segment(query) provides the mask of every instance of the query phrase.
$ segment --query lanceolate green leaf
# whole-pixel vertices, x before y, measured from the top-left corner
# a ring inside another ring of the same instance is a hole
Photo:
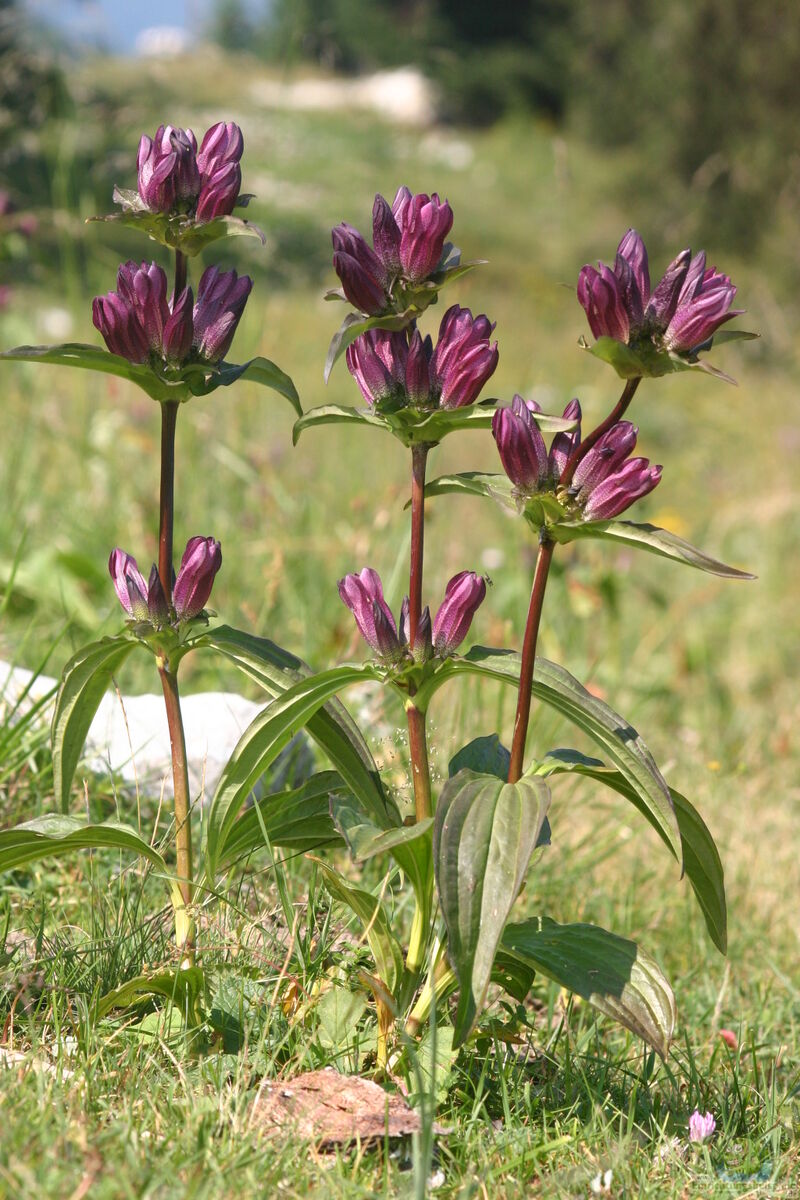
[[[370,410],[362,410],[346,406],[334,405],[324,405],[307,410],[295,423],[293,429],[293,443],[296,445],[302,432],[306,429],[318,425],[339,423],[364,425],[371,426],[391,431],[389,423],[383,416]]]
[[[342,845],[341,838],[331,818],[330,805],[332,795],[346,794],[347,790],[340,776],[334,771],[325,771],[314,776],[295,789],[266,796],[258,800],[240,816],[232,827],[217,865],[221,869],[265,847],[264,830],[271,845],[298,852],[334,845]]]
[[[56,365],[76,367],[117,376],[135,383],[153,399],[158,401],[173,400],[183,401],[190,395],[187,386],[181,379],[171,382],[161,378],[148,366],[132,364],[126,359],[93,345],[76,343],[67,343],[53,346],[21,346],[0,354],[0,359],[26,361]]]
[[[699,813],[687,799],[674,789],[669,789],[680,833],[685,872],[694,891],[704,916],[710,937],[719,950],[724,954],[727,949],[727,916],[723,869],[719,854],[710,832]],[[535,772],[545,777],[563,772],[576,773],[593,779],[609,787],[629,800],[648,820],[671,849],[662,828],[636,791],[619,771],[607,767],[597,760],[588,758],[576,751],[556,750],[547,755]]]
[[[210,221],[198,223],[189,216],[154,213],[146,208],[135,190],[115,188],[113,199],[123,207],[123,211],[90,218],[90,221],[114,223],[133,228],[171,249],[177,249],[190,256],[195,256],[212,243],[222,238],[249,236],[258,238],[263,245],[267,242],[263,231],[253,223],[232,215],[218,217]]]
[[[256,383],[273,390],[289,401],[298,416],[303,414],[297,391],[291,378],[274,363],[264,357],[257,357],[244,364],[221,363],[219,368],[206,378],[200,376],[198,380],[189,380],[189,385],[194,395],[207,395],[221,386],[227,387],[239,380],[243,380]]]
[[[206,823],[206,861],[209,878],[213,878],[242,805],[263,773],[295,733],[333,696],[351,683],[378,678],[376,671],[369,664],[354,666],[343,666],[300,680],[274,699],[243,733],[224,769],[208,811]]]
[[[95,1019],[100,1019],[115,1007],[127,1007],[156,996],[163,997],[170,1001],[182,1012],[189,1026],[196,1026],[202,1021],[202,1002],[205,989],[205,979],[202,969],[197,966],[173,971],[168,971],[138,976],[103,996],[97,1003],[94,1014]]]
[[[518,895],[548,810],[550,791],[541,779],[529,777],[510,785],[492,776],[464,769],[448,780],[443,788],[437,805],[434,828],[434,865],[442,913],[448,931],[448,953],[460,985],[458,1009],[455,1021],[455,1045],[462,1044],[472,1029],[484,1003],[496,952],[509,913]]]
[[[559,543],[567,543],[576,539],[599,538],[638,548],[712,574],[731,579],[754,579],[753,575],[715,560],[673,533],[652,525],[625,521],[610,520],[580,523],[556,523],[549,526],[548,531],[552,538]]]
[[[532,689],[533,696],[558,711],[592,739],[619,770],[647,807],[677,859],[681,861],[680,833],[667,786],[648,749],[636,730],[604,702],[593,696],[564,668],[543,658],[537,658]],[[431,679],[419,689],[418,702],[427,708],[433,693],[448,679],[463,673],[471,673],[519,686],[520,655],[510,651],[476,646],[465,657],[448,659]]]
[[[677,1019],[674,996],[669,983],[656,962],[632,942],[599,927],[587,924],[560,925],[546,917],[535,917],[520,923],[508,925],[503,935],[499,964],[515,959],[554,980],[640,1036],[663,1057],[667,1055]]]
[[[63,812],[67,812],[72,781],[92,721],[102,698],[110,684],[114,674],[122,665],[137,643],[125,635],[94,642],[80,650],[67,664],[64,670],[56,700],[51,733],[55,800]]]
[[[348,313],[339,329],[332,338],[325,363],[324,377],[326,384],[333,367],[338,359],[355,339],[370,329],[397,331],[406,327],[415,316],[415,311],[409,311],[404,313],[382,316],[368,317],[363,314],[354,312]]]
[[[324,884],[332,897],[346,906],[359,918],[374,958],[379,977],[389,993],[394,995],[403,972],[402,950],[392,931],[380,897],[352,885],[325,863],[315,859],[322,874]]]
[[[377,767],[358,727],[338,700],[332,699],[306,722],[306,730],[326,754],[371,819],[383,828],[401,825],[401,818],[393,802],[384,792]],[[223,625],[211,631],[194,645],[215,649],[273,698],[283,694],[291,686],[312,673],[309,667],[295,656],[270,641]]]

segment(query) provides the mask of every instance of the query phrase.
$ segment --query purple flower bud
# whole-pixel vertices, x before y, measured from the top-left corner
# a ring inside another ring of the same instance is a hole
[[[176,303],[173,299],[172,311],[164,326],[163,337],[163,356],[168,362],[180,364],[187,358],[191,350],[193,338],[193,291],[187,287],[182,291]]]
[[[173,589],[173,605],[178,619],[182,621],[190,620],[201,613],[210,596],[215,576],[220,568],[222,560],[220,543],[211,537],[194,536],[187,543]]]
[[[243,154],[244,144],[242,132],[239,126],[232,122],[218,122],[207,130],[203,138],[197,157],[197,165],[204,182],[222,166],[226,164],[239,162]]]
[[[347,298],[359,310],[370,315],[379,315],[386,309],[389,300],[384,287],[385,270],[381,261],[359,232],[347,223],[342,223],[331,231],[334,251],[333,264]]]
[[[611,427],[589,451],[578,465],[573,476],[572,488],[581,499],[587,497],[595,487],[618,469],[635,447],[639,430],[629,421],[621,420]]]
[[[160,627],[167,622],[169,615],[169,608],[159,575],[157,566],[153,564],[149,575],[147,591],[147,608],[149,620],[152,624]]]
[[[605,478],[590,494],[583,510],[583,519],[587,521],[610,519],[620,514],[637,500],[653,490],[661,480],[662,470],[660,465],[651,467],[648,460],[644,458],[634,458],[627,461],[622,468]]]
[[[445,313],[440,326],[438,341],[430,362],[431,388],[438,394],[440,407],[448,409],[467,406],[475,401],[481,389],[496,368],[499,355],[497,344],[490,346],[489,337],[495,327],[484,314],[474,318],[470,310],[454,305]]]
[[[645,245],[641,237],[635,229],[630,228],[620,241],[617,251],[617,259],[614,272],[619,273],[616,268],[620,258],[625,260],[631,269],[637,288],[642,308],[646,307],[650,297],[650,283],[648,257]]]
[[[405,385],[408,350],[404,333],[373,329],[361,335],[346,349],[346,362],[349,370],[357,382],[368,405],[380,404],[396,396]]]
[[[115,291],[104,296],[94,298],[92,312],[94,325],[102,335],[110,352],[125,358],[131,363],[140,364],[147,362],[150,352],[146,337],[135,312]]]
[[[546,483],[549,472],[548,456],[544,441],[530,411],[522,398],[516,395],[510,407],[495,410],[492,422],[492,430],[504,470],[515,486],[528,492],[536,492]]]
[[[392,211],[399,229],[402,232],[406,222],[406,216],[412,201],[413,197],[409,188],[404,185],[398,188],[392,204]]]
[[[586,313],[591,330],[595,338],[607,336],[626,343],[630,332],[630,322],[628,314],[625,309],[619,281],[614,273],[605,264],[599,263],[600,271],[589,265],[584,266],[580,272],[577,290],[578,298]]]
[[[680,293],[676,310],[664,334],[664,345],[669,350],[688,351],[708,340],[721,324],[741,314],[744,310],[732,310],[731,306],[737,290],[729,277],[705,266],[705,254],[701,252],[693,258]]]
[[[148,586],[138,567],[136,559],[119,548],[115,548],[111,553],[108,566],[117,596],[123,608],[130,617],[142,621],[148,620]]]
[[[441,203],[435,192],[430,196],[424,194],[414,195],[409,201],[403,200],[395,214],[401,235],[400,248],[400,258],[404,274],[413,283],[419,283],[426,279],[436,268],[441,260],[445,239],[452,226],[453,220],[452,210],[447,202]]]
[[[429,336],[423,339],[418,330],[414,330],[408,348],[405,376],[405,388],[409,405],[416,407],[424,407],[430,402],[430,361],[433,351],[432,342]]]
[[[200,222],[210,221],[218,217],[230,215],[234,210],[241,188],[241,169],[238,162],[229,162],[222,165],[205,179],[200,191],[196,212],[196,219]]]
[[[654,290],[647,306],[647,315],[655,319],[661,328],[666,328],[675,312],[680,294],[684,284],[692,257],[690,249],[684,249],[668,267],[659,283]]]
[[[581,440],[581,407],[577,397],[568,403],[563,412],[563,418],[570,420],[574,420],[578,422],[576,429],[571,432],[563,432],[556,434],[552,441],[549,456],[549,466],[554,482],[558,482],[570,456]]]
[[[370,568],[363,568],[361,572],[349,574],[338,582],[338,591],[343,602],[351,611],[361,634],[372,649],[383,657],[393,660],[400,656],[401,646],[393,616],[384,598],[381,580],[377,572]]]
[[[152,141],[147,135],[141,138],[137,157],[138,179],[138,191],[143,202],[152,212],[169,212],[178,206],[185,206],[196,199],[200,188],[200,178],[196,157],[197,150],[196,141],[191,131],[161,125]]]
[[[434,649],[437,655],[444,657],[454,652],[467,635],[475,612],[485,598],[486,590],[485,579],[470,571],[463,571],[452,578],[447,585],[444,598],[434,620],[432,633]]]
[[[432,624],[430,609],[426,604],[421,614],[418,624],[412,652],[413,659],[419,663],[427,662],[433,655]]]
[[[375,251],[383,266],[387,282],[391,277],[399,274],[401,269],[400,250],[401,233],[391,207],[382,195],[376,194],[373,210],[373,243]]]
[[[223,359],[231,344],[253,283],[249,276],[237,276],[236,271],[220,272],[217,267],[207,267],[200,280],[196,302],[193,312],[193,346],[201,360],[213,363]]]
[[[117,279],[117,292],[133,311],[143,332],[150,352],[160,354],[162,343],[164,326],[170,314],[167,298],[167,281],[165,272],[157,264],[142,262],[139,266],[130,260],[119,268]]]

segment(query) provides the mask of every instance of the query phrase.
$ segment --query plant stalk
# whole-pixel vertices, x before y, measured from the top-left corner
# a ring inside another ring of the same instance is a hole
[[[413,696],[405,704],[407,717],[409,737],[409,746],[415,802],[415,817],[416,823],[432,815],[431,785],[426,732],[426,714],[413,703]]]
[[[185,288],[187,283],[187,256],[180,251],[176,249],[175,258],[175,274],[174,297],[176,301]]]
[[[167,602],[171,604],[172,592],[174,501],[175,435],[179,404],[175,401],[166,401],[161,404],[162,423],[161,428],[161,456],[159,546],[158,567],[160,580]]]
[[[627,381],[620,398],[615,407],[606,419],[602,422],[583,439],[573,451],[568,459],[559,481],[561,487],[567,487],[571,482],[575,471],[582,460],[589,451],[606,432],[622,418],[632,400],[642,377],[636,377]]]
[[[548,576],[555,545],[542,530],[540,540],[523,643],[519,688],[508,778],[508,783],[516,783],[523,773],[525,748],[530,714],[532,686],[539,626]]]
[[[429,446],[423,444],[412,446],[411,548],[409,592],[409,645],[413,651],[422,608],[422,589],[424,546],[424,497],[426,465]],[[415,802],[415,818],[417,822],[432,815],[431,783],[426,734],[425,713],[413,703],[413,690],[406,706],[409,738],[409,746]]]
[[[159,656],[158,664],[167,714],[172,758],[175,825],[176,865],[178,880],[184,911],[176,913],[176,942],[184,957],[181,965],[185,967],[193,965],[195,949],[194,940],[194,924],[189,914],[193,894],[193,863],[190,812],[190,794],[185,739],[181,710],[177,676],[170,668],[168,660]]]

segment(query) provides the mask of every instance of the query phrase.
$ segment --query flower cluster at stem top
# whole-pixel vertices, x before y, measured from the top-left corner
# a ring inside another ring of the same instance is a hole
[[[136,559],[119,548],[113,550],[109,559],[109,571],[119,600],[128,617],[139,626],[146,626],[153,631],[177,627],[202,616],[211,593],[214,579],[222,564],[221,544],[212,537],[194,536],[188,542],[181,560],[180,568],[172,586],[171,602],[167,599],[156,565],[153,564],[147,582],[139,569]]]

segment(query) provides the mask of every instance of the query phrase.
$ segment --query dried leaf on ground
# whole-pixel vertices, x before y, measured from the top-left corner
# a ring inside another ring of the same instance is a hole
[[[284,1131],[322,1145],[341,1144],[356,1140],[365,1141],[408,1135],[422,1130],[421,1115],[409,1107],[401,1094],[388,1092],[375,1083],[357,1076],[342,1075],[331,1067],[296,1076],[289,1080],[270,1083],[257,1098],[251,1109],[251,1125],[269,1136]],[[435,1125],[434,1132],[441,1133],[441,1129]]]

